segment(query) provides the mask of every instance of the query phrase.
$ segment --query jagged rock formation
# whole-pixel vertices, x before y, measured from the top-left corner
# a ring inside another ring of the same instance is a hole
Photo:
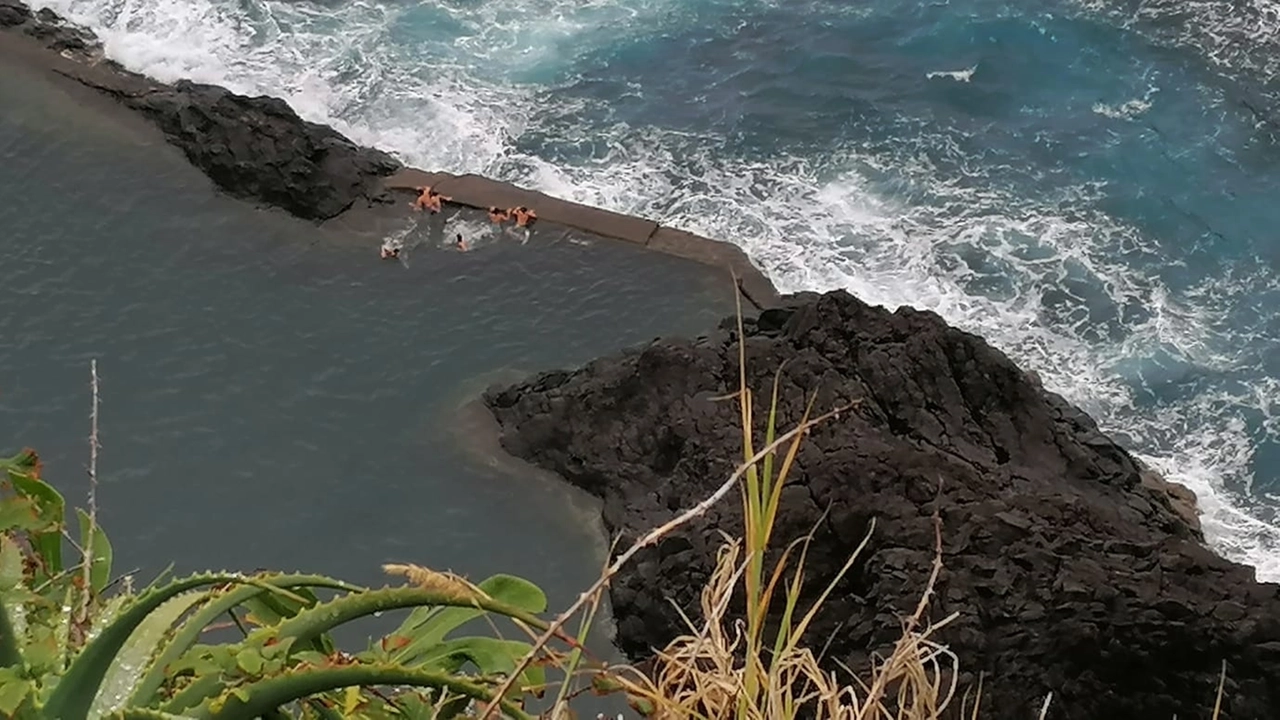
[[[34,12],[25,4],[16,0],[0,0],[0,28],[15,30],[40,42],[49,48],[58,52],[64,52],[84,58],[90,58],[100,54],[100,46],[94,34],[86,29],[77,27],[66,22],[53,11],[46,8]]]
[[[796,297],[746,323],[749,385],[766,404],[775,370],[782,366],[780,393],[782,427],[792,427],[815,392],[817,412],[860,400],[853,410],[814,429],[803,445],[778,523],[780,543],[818,526],[806,569],[810,598],[826,585],[875,520],[875,533],[859,564],[832,596],[809,636],[811,646],[854,668],[868,668],[869,652],[888,649],[918,601],[934,557],[934,511],[942,517],[945,566],[931,610],[933,620],[959,611],[961,617],[939,633],[961,660],[964,686],[986,673],[982,718],[1021,720],[1034,716],[1047,692],[1055,692],[1051,716],[1061,720],[1202,718],[1211,712],[1222,662],[1227,661],[1226,710],[1230,718],[1280,718],[1280,586],[1256,583],[1253,569],[1224,560],[1201,546],[1199,530],[1176,510],[1170,492],[1082,412],[1037,383],[980,338],[951,328],[933,313],[872,307],[843,292]],[[601,497],[606,527],[632,537],[704,498],[742,458],[736,404],[711,398],[737,389],[737,332],[722,330],[697,340],[660,340],[569,372],[549,372],[510,388],[490,390],[485,399],[502,427],[504,447]],[[643,658],[683,629],[671,600],[696,617],[696,596],[708,576],[720,531],[741,532],[741,510],[732,496],[707,516],[644,554],[616,580],[612,595],[621,647],[633,657]]]
[[[0,26],[30,36],[49,48],[67,54],[81,62],[60,67],[59,72],[110,95],[152,120],[194,165],[206,173],[220,189],[233,196],[277,207],[304,219],[323,220],[336,216],[358,201],[381,202],[389,199],[380,180],[402,166],[386,152],[357,145],[330,127],[302,120],[283,100],[264,96],[252,97],[240,95],[218,86],[182,81],[171,84],[157,82],[101,58],[99,43],[90,31],[70,25],[49,9],[33,12],[19,0],[0,0]]]

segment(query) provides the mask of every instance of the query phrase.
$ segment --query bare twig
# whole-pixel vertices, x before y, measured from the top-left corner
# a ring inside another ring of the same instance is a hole
[[[557,617],[536,641],[530,650],[494,693],[494,700],[488,703],[478,720],[489,720],[498,706],[498,700],[504,697],[540,651],[551,640],[567,621],[594,598],[612,579],[631,558],[644,548],[655,543],[670,532],[703,514],[726,495],[747,471],[766,456],[788,441],[847,408],[842,407],[800,425],[777,438],[742,464],[710,495],[672,520],[646,533],[612,563],[595,583],[581,594],[571,606]]]
[[[81,596],[80,617],[84,618],[92,591],[92,570],[94,562],[93,549],[93,540],[96,528],[96,513],[97,467],[98,453],[100,446],[98,434],[99,399],[99,381],[96,365],[96,359],[91,359],[91,400],[90,456],[87,470],[89,482],[88,499],[87,497],[89,521],[86,536],[81,538],[83,545],[83,591]]]

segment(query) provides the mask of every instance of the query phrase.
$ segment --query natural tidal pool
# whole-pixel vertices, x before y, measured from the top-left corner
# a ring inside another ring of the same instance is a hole
[[[571,366],[660,335],[702,333],[734,308],[730,281],[712,269],[617,242],[567,237],[548,228],[528,239],[488,238],[464,254],[434,240],[412,248],[405,263],[378,260],[376,236],[337,223],[321,228],[227,198],[147,129],[37,75],[16,68],[0,75],[0,253],[0,444],[7,453],[29,445],[42,453],[47,477],[79,505],[87,487],[90,361],[96,358],[101,381],[99,516],[114,543],[117,571],[137,570],[143,583],[172,563],[178,574],[205,568],[309,570],[379,584],[383,562],[412,562],[480,578],[497,571],[523,575],[547,589],[553,608],[566,606],[595,576],[604,551],[588,506],[559,484],[492,460],[493,444],[464,406],[489,384],[539,370]],[[484,225],[469,215],[448,218],[446,232],[480,233]],[[417,220],[384,220],[404,232]]]

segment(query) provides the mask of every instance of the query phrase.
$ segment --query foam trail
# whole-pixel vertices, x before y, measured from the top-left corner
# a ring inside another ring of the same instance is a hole
[[[282,95],[307,119],[329,123],[358,141],[389,149],[418,167],[487,174],[581,202],[635,214],[741,244],[783,291],[846,288],[872,303],[933,309],[953,324],[987,338],[1091,415],[1170,479],[1189,485],[1200,497],[1206,531],[1224,555],[1256,565],[1260,577],[1280,580],[1280,529],[1248,491],[1254,452],[1262,442],[1280,442],[1280,385],[1260,366],[1258,343],[1276,342],[1274,334],[1235,328],[1225,319],[1248,298],[1264,307],[1280,307],[1280,281],[1263,266],[1176,290],[1142,267],[1161,265],[1160,250],[1136,230],[1096,210],[1101,190],[1085,185],[1062,188],[1052,197],[1030,200],[998,182],[999,167],[974,168],[944,132],[908,126],[896,148],[849,145],[824,149],[821,158],[783,155],[751,160],[725,153],[726,138],[616,122],[593,125],[590,151],[579,156],[528,151],[522,140],[539,132],[575,146],[582,141],[576,116],[612,117],[612,107],[544,91],[575,52],[687,21],[681,2],[594,3],[487,0],[463,9],[447,4],[411,5],[362,1],[327,9],[285,2],[184,0],[49,0],[45,4],[98,30],[112,58],[162,79],[190,77],[246,92]],[[394,39],[396,28],[411,13],[432,13],[429,22],[449,32],[409,48]],[[1230,376],[1233,381],[1153,403],[1146,397],[1180,381],[1176,374]],[[924,159],[927,150],[952,157],[965,174],[944,173]],[[884,193],[870,177],[902,177],[910,192]],[[1112,113],[1131,118],[1142,109],[1125,104]]]

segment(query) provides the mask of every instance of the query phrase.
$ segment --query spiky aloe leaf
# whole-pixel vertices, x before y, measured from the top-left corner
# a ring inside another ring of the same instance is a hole
[[[347,687],[393,685],[432,688],[486,702],[493,700],[489,690],[480,685],[447,673],[408,668],[392,664],[356,664],[331,667],[311,668],[264,679],[231,689],[215,700],[205,703],[189,714],[200,720],[253,720],[274,709],[316,694]],[[510,701],[501,701],[500,706],[507,715],[517,720],[533,719]]]
[[[112,563],[112,547],[104,530],[83,509],[75,508],[79,521],[81,547],[90,550],[92,557],[84,559],[90,563],[90,589],[95,596],[104,590],[110,579]],[[90,534],[92,537],[91,546],[89,542]]]
[[[413,586],[383,588],[348,594],[309,609],[275,627],[256,631],[245,642],[262,640],[254,635],[269,634],[282,640],[289,639],[300,645],[349,621],[378,612],[420,606],[471,607],[517,620],[536,628],[545,629],[548,625],[533,614],[518,607],[487,597],[483,593],[457,591],[450,589],[430,589]]]
[[[426,653],[430,653],[451,632],[469,621],[482,616],[485,611],[471,607],[460,607],[445,608],[416,608],[390,637],[403,638],[410,641],[392,654],[392,659],[406,665],[416,665]],[[479,589],[494,600],[506,603],[530,613],[540,613],[547,609],[547,599],[545,593],[535,584],[519,577],[499,573],[478,584]]]
[[[209,673],[199,675],[161,708],[166,712],[185,712],[205,701],[221,694],[226,689],[226,684],[219,674]]]
[[[110,720],[192,720],[185,716],[171,714],[151,709],[130,707],[119,710],[108,716]]]
[[[304,589],[296,594],[297,598],[283,598],[269,595],[257,596],[245,602],[244,606],[249,612],[246,620],[258,627],[276,626],[287,619],[295,617],[303,611],[319,604],[320,600],[313,592]],[[305,644],[312,649],[326,655],[331,653],[336,649],[331,639],[325,635],[319,635]]]
[[[45,705],[46,716],[66,720],[81,720],[87,717],[88,711],[105,676],[120,650],[138,626],[154,611],[173,597],[202,586],[226,583],[245,583],[254,581],[243,576],[232,574],[201,574],[173,581],[163,586],[152,588],[140,595],[76,657]]]
[[[195,612],[186,620],[149,669],[146,675],[136,689],[131,700],[134,705],[147,706],[163,684],[168,667],[194,646],[203,630],[218,618],[237,607],[268,592],[270,587],[294,590],[305,587],[318,587],[356,592],[362,588],[321,575],[289,574],[261,577],[259,585],[242,585],[213,596],[208,603]]]
[[[208,592],[190,591],[170,598],[145,617],[116,655],[89,710],[89,718],[98,718],[124,707],[143,678],[156,654],[164,644],[174,623],[187,612],[208,597]]]

